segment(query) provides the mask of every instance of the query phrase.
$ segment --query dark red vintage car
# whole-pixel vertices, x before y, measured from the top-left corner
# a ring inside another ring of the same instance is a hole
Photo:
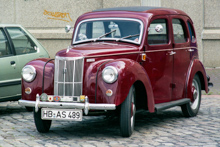
[[[22,69],[22,99],[18,103],[27,107],[34,107],[34,118],[36,127],[39,132],[48,132],[50,128],[52,120],[64,120],[81,121],[84,115],[96,111],[108,111],[116,110],[120,117],[120,127],[122,136],[126,137],[131,135],[134,129],[135,119],[135,113],[137,109],[145,109],[152,113],[176,106],[181,106],[183,114],[187,117],[192,117],[197,115],[201,101],[201,90],[208,92],[208,87],[209,79],[202,64],[198,58],[198,52],[196,36],[192,21],[187,14],[179,10],[162,8],[142,7],[119,7],[117,8],[100,9],[82,15],[77,20],[74,27],[73,35],[71,45],[66,49],[60,51],[56,54],[55,59],[42,58],[31,61]],[[71,28],[65,27],[68,31]]]

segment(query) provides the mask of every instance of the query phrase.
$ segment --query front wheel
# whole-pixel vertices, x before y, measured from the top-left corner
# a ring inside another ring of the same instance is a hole
[[[201,85],[200,80],[198,75],[195,75],[193,80],[192,83],[191,91],[193,99],[192,101],[188,103],[181,106],[182,111],[184,115],[184,116],[188,117],[192,117],[196,116],[199,110],[201,101]]]
[[[34,117],[35,125],[38,131],[38,132],[43,133],[44,133],[48,132],[51,126],[51,122],[53,121],[49,120],[42,120],[41,117],[41,109],[39,109],[38,112],[33,111],[35,112],[33,112]]]
[[[132,86],[129,91],[129,93],[127,97],[123,103],[121,104],[120,121],[120,125],[121,133],[123,137],[127,137],[131,136],[132,132],[133,133],[135,121],[136,106],[135,105],[135,90],[134,86]]]

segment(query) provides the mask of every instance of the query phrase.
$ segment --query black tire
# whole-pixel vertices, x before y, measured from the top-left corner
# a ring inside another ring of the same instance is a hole
[[[129,93],[127,97],[123,103],[121,104],[120,121],[120,125],[121,135],[124,137],[130,137],[134,130],[135,120],[135,114],[136,110],[135,101],[135,90],[134,86],[132,86],[129,91]]]
[[[34,108],[32,107],[25,107],[28,112],[32,112]]]
[[[39,109],[38,112],[33,111],[35,112],[33,112],[34,117],[35,125],[38,131],[38,132],[43,133],[44,133],[48,132],[51,126],[51,122],[53,121],[49,120],[42,120],[41,117],[41,109]]]
[[[193,99],[193,102],[188,103],[181,106],[182,111],[184,116],[187,117],[192,117],[196,116],[199,110],[201,101],[201,83],[198,75],[195,75],[193,80],[191,89],[193,90],[189,91],[192,93],[194,101]]]

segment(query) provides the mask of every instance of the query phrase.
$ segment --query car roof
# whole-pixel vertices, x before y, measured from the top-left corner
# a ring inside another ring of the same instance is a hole
[[[135,6],[133,7],[121,7],[107,8],[94,10],[93,12],[97,12],[106,11],[104,12],[111,11],[117,11],[132,12],[141,12],[145,13],[160,14],[168,15],[169,14],[179,14],[189,16],[186,13],[180,10],[176,9],[168,8],[161,7],[157,7],[141,6]]]
[[[130,11],[141,12],[154,9],[159,9],[163,7],[154,7],[140,6],[136,6],[134,7],[121,7],[107,8],[94,10],[94,12],[97,11]]]
[[[19,24],[0,24],[0,27],[23,27]]]

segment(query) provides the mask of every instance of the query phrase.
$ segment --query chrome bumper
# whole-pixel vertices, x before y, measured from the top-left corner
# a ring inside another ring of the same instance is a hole
[[[84,103],[73,103],[55,102],[41,102],[39,96],[39,94],[36,98],[36,101],[23,100],[19,100],[18,103],[23,106],[31,107],[35,107],[35,112],[38,112],[39,108],[55,108],[60,109],[58,108],[65,109],[84,109],[84,113],[87,115],[89,110],[114,110],[116,109],[116,105],[114,104],[94,104],[90,103],[87,101]]]

